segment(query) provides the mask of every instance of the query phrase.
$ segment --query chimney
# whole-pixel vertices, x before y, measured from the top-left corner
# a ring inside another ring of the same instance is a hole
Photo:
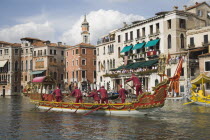
[[[176,10],[178,10],[178,6],[174,6],[173,8],[174,12]]]
[[[187,10],[187,6],[185,5],[183,7],[185,12]]]
[[[62,42],[58,42],[58,46],[61,46],[62,44]]]
[[[200,3],[196,2],[195,5],[196,5]]]
[[[51,43],[48,39],[46,42],[46,45],[49,45]]]
[[[128,26],[127,25],[127,23],[125,22],[123,22],[124,27]]]

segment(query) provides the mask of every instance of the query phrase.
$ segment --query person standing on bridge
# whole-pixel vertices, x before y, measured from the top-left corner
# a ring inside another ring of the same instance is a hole
[[[132,77],[127,80],[126,81],[126,82],[133,81],[133,84],[135,88],[136,92],[136,96],[138,97],[138,95],[142,93],[141,84],[141,83],[138,77],[137,78],[133,72]]]
[[[80,90],[81,89],[78,89],[77,85],[71,94],[71,96],[75,96],[76,98],[75,104],[76,103],[80,103],[78,102],[82,103],[83,99],[82,101],[82,94]]]
[[[107,105],[108,103],[108,96],[107,91],[104,87],[103,85],[99,90],[96,91],[99,92],[101,96],[101,103],[104,103],[104,101]]]
[[[119,95],[118,99],[119,98],[121,98],[122,103],[125,103],[126,95],[128,93],[123,87],[122,89],[122,85],[120,85],[120,90],[118,91]]]

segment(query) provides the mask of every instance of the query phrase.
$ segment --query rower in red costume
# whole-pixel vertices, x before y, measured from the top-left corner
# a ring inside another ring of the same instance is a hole
[[[61,102],[62,100],[62,93],[60,89],[59,88],[58,86],[53,92],[54,97],[55,95],[56,101],[57,102]]]
[[[71,96],[75,96],[76,98],[76,103],[80,103],[78,102],[82,103],[83,99],[82,101],[82,94],[80,90],[81,89],[78,89],[77,85],[71,94]]]
[[[108,104],[108,97],[107,90],[103,88],[105,87],[103,86],[98,90],[96,91],[99,92],[100,92],[101,96],[101,103],[107,102],[105,103]]]
[[[121,87],[119,91],[118,90],[119,96],[119,98],[121,98],[122,103],[125,103],[126,95],[127,91],[123,88],[122,89],[122,85],[119,86]]]
[[[142,94],[141,85],[141,83],[138,77],[135,76],[135,74],[132,74],[132,77],[127,80],[126,81],[126,82],[133,81],[133,85],[135,86],[136,90],[136,96],[139,96],[137,95]]]
[[[90,95],[86,96],[89,97],[93,97],[95,102],[96,100],[99,104],[100,102],[100,98],[96,90],[97,89],[93,89],[93,90]]]

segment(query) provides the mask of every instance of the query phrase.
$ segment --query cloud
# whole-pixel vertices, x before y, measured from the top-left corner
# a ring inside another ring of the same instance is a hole
[[[55,31],[51,26],[49,22],[46,22],[42,24],[38,24],[33,22],[27,22],[29,23],[19,24],[14,26],[1,29],[0,30],[0,39],[4,41],[13,42],[20,42],[20,38],[25,37],[32,37],[39,38],[43,40],[54,40]]]
[[[89,22],[90,28],[90,39],[92,44],[96,44],[96,41],[103,35],[108,34],[109,31],[119,28],[123,26],[123,22],[125,22],[129,23],[136,20],[140,20],[145,19],[141,16],[130,14],[125,14],[118,11],[110,10],[105,10],[99,9],[101,10],[90,12],[87,16],[87,21]],[[68,31],[64,32],[60,39],[62,41],[68,44],[69,44],[73,45],[81,42],[82,41],[81,34],[81,23],[83,22],[84,18],[82,15],[72,26]]]

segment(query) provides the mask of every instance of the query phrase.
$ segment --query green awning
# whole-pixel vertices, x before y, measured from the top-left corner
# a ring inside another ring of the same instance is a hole
[[[31,75],[40,74],[44,72],[45,70],[40,71],[42,70],[38,71],[33,71],[32,70]]]
[[[148,42],[147,43],[145,46],[145,47],[149,47],[154,46],[158,43],[160,39],[155,39],[157,40],[152,40]]]
[[[140,49],[146,44],[144,43],[139,43],[135,45],[132,49],[133,50]]]
[[[132,46],[125,46],[120,53],[122,53],[127,52],[131,50]]]
[[[143,67],[148,67],[153,65],[157,63],[158,61],[158,59],[154,60],[146,61],[140,66]]]

